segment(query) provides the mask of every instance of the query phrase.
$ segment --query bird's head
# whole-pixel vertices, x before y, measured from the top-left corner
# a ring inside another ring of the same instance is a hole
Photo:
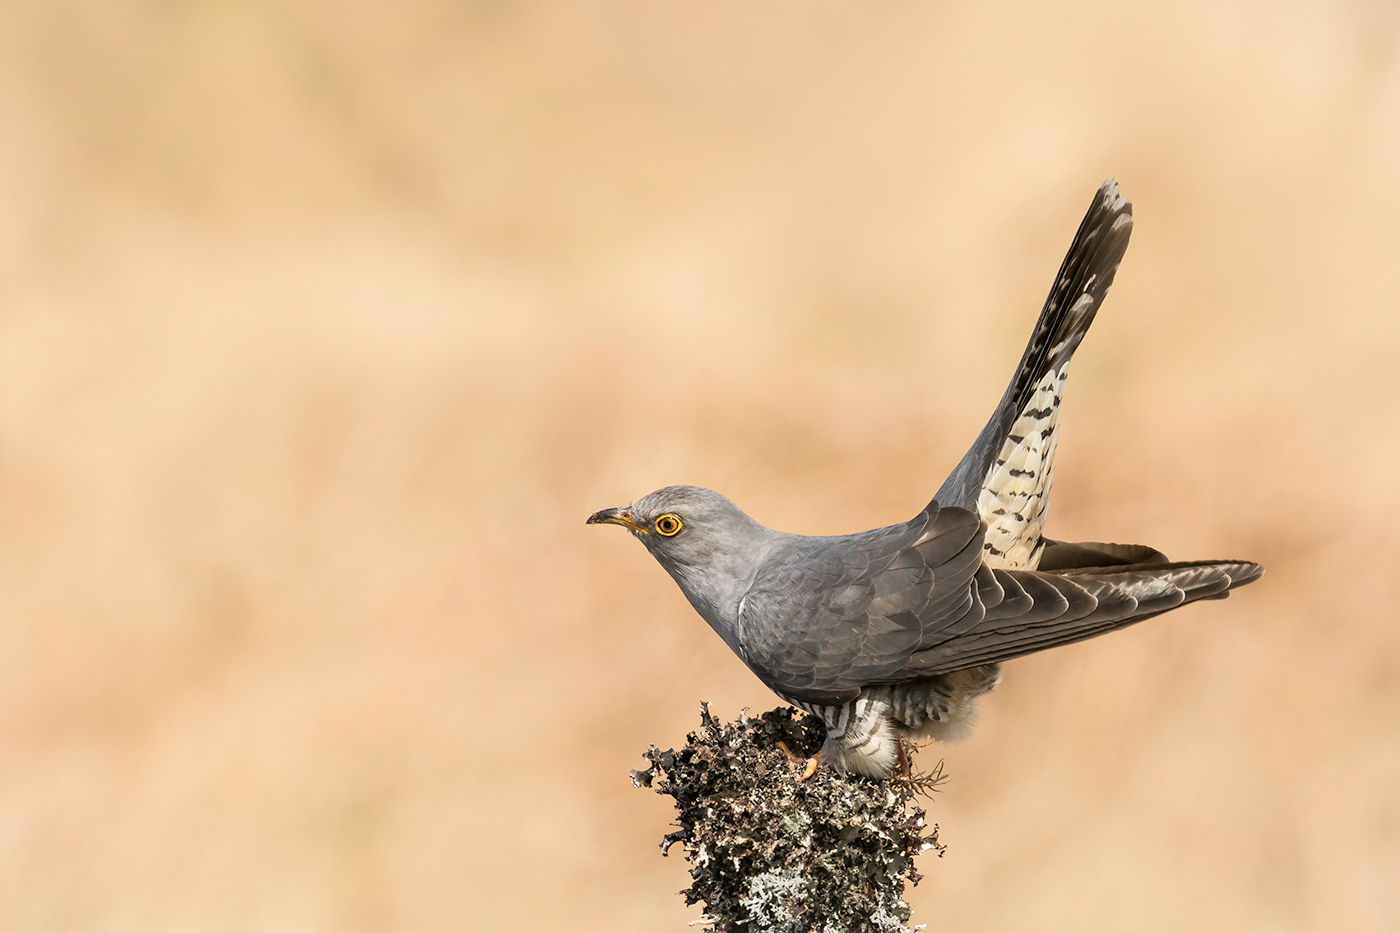
[[[674,563],[696,565],[713,563],[716,549],[732,551],[737,546],[753,541],[755,528],[762,528],[724,496],[710,490],[691,486],[669,486],[648,494],[627,507],[602,510],[588,517],[587,524],[616,524],[627,528],[664,564]]]
[[[587,519],[587,524],[618,524],[630,530],[673,577],[697,610],[713,625],[737,612],[737,605],[766,556],[775,533],[754,521],[724,496],[710,490],[691,486],[668,486],[647,495],[626,507],[601,510]]]

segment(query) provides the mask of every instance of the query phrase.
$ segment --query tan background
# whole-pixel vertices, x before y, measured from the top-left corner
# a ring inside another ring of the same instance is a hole
[[[1184,3],[1136,13],[1120,4],[577,4],[8,0],[0,8],[0,923],[4,931],[685,930],[684,863],[657,855],[669,808],[626,782],[647,743],[679,744],[705,698],[726,716],[775,701],[696,617],[645,552],[616,529],[584,528],[585,515],[675,481],[719,488],[768,525],[819,534],[900,521],[922,506],[993,407],[1092,191],[1115,173],[1137,206],[1137,231],[1115,288],[1076,365],[1065,409],[1052,534],[1149,542],[1178,557],[1253,557],[1270,570],[1261,585],[1130,632],[1011,664],[972,741],[945,750],[952,781],[931,809],[950,848],[913,895],[917,920],[941,931],[1400,930],[1400,600],[1394,390],[1400,323],[1400,23],[1394,3]]]

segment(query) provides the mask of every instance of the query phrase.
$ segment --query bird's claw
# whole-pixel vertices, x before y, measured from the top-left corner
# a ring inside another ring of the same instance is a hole
[[[805,763],[802,774],[797,778],[798,782],[806,781],[814,775],[820,762],[821,750],[811,757],[804,759],[791,751],[784,742],[778,741],[777,746],[788,758],[793,764]]]

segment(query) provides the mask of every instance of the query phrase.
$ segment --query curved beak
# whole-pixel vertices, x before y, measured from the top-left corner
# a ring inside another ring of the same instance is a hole
[[[629,509],[621,508],[611,508],[596,512],[587,519],[586,524],[600,524],[604,523],[620,525],[636,532],[649,533],[646,529],[634,523]]]

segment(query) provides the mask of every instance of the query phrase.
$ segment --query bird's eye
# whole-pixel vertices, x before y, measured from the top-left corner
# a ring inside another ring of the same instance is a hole
[[[682,529],[683,525],[679,517],[673,514],[666,514],[657,518],[654,523],[654,527],[657,533],[663,536],[670,537],[679,533]]]

